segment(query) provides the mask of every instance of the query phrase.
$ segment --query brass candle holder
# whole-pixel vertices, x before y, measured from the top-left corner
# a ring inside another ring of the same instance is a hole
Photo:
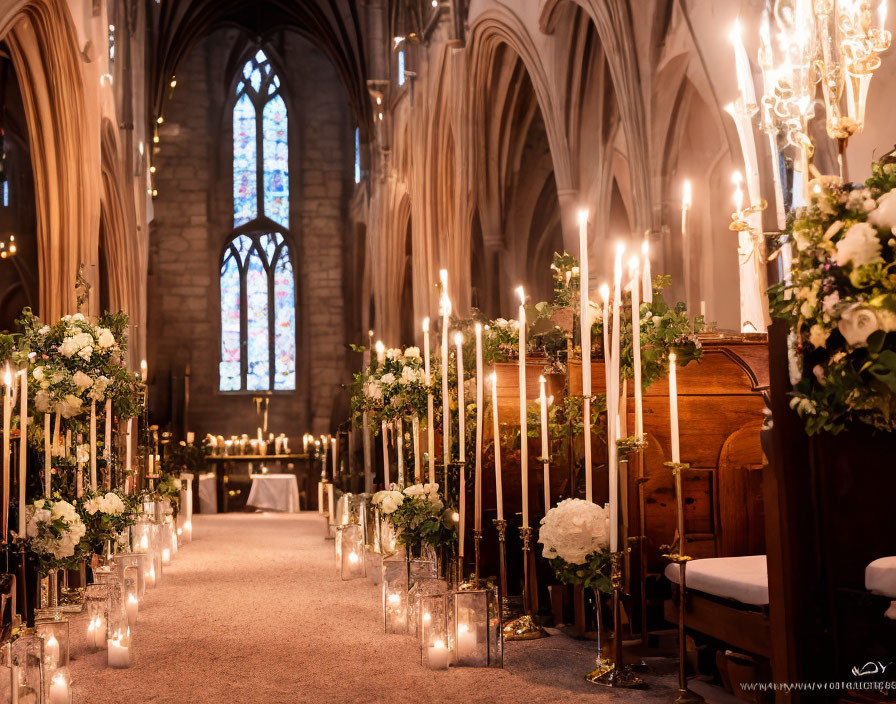
[[[682,477],[683,472],[691,467],[688,463],[674,462],[666,462],[665,466],[670,467],[674,479],[676,499],[678,537],[677,549],[662,556],[671,562],[679,565],[679,599],[678,622],[679,670],[679,682],[678,695],[675,700],[676,704],[698,704],[704,702],[703,697],[691,691],[688,687],[686,668],[685,600],[686,592],[686,570],[687,564],[692,558],[684,553],[684,523]]]
[[[644,689],[648,686],[646,682],[635,674],[631,665],[625,664],[622,642],[622,601],[624,578],[623,567],[628,549],[610,552],[611,580],[613,588],[613,610],[614,626],[613,630],[614,648],[614,660],[613,664],[605,662],[596,669],[586,675],[585,679],[592,683],[615,688]]]
[[[533,533],[533,528],[526,526],[520,528],[522,543],[524,577],[523,598],[523,604],[524,614],[503,626],[504,639],[508,641],[526,641],[538,639],[549,636],[535,621],[532,612],[530,573],[532,566],[532,561],[531,541]]]
[[[481,530],[473,529],[474,551],[474,566],[473,581],[478,586],[480,582],[480,554],[482,534]]]
[[[499,556],[499,604],[502,624],[509,619],[509,615],[507,604],[507,581],[506,558],[506,531],[507,523],[505,519],[493,519],[498,534]]]

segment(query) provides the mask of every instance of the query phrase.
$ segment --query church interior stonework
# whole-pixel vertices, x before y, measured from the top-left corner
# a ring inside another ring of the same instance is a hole
[[[749,702],[896,702],[896,470],[896,173],[894,0],[0,0],[0,704],[254,702]]]

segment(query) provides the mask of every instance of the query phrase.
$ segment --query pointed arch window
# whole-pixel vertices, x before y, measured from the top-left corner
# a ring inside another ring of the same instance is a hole
[[[289,206],[288,125],[286,105],[281,95],[280,81],[263,51],[258,50],[243,66],[237,85],[233,110],[233,232],[222,257],[220,280],[221,290],[221,358],[219,371],[221,391],[295,390],[295,278],[289,239]]]

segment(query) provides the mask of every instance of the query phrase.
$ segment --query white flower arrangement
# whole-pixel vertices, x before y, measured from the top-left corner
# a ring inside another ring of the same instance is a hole
[[[86,527],[80,518],[75,507],[70,503],[61,499],[53,500],[41,499],[26,507],[26,534],[31,550],[36,553],[46,562],[63,561],[74,556],[78,546],[86,532]]]
[[[379,508],[381,514],[385,516],[393,513],[405,500],[405,496],[401,491],[389,490],[384,490],[375,493],[371,500],[373,504]]]
[[[584,564],[590,555],[608,547],[609,543],[609,510],[593,502],[580,499],[566,499],[550,510],[542,520],[539,535],[539,541],[543,546],[543,556],[548,559],[560,558],[568,563],[576,565]]]
[[[120,516],[125,512],[126,508],[121,498],[116,494],[112,492],[108,492],[104,495],[100,495],[90,498],[83,502],[83,508],[88,514],[93,515],[100,513],[112,516]]]
[[[892,274],[896,256],[896,162],[892,154],[872,167],[872,177],[863,185],[843,183],[831,177],[814,180],[809,205],[797,211],[788,232],[796,247],[790,283],[776,284],[770,291],[773,315],[789,324],[788,358],[792,391],[791,407],[804,418],[807,434],[825,431],[836,433],[857,422],[888,431],[896,430],[896,334],[896,279]]]

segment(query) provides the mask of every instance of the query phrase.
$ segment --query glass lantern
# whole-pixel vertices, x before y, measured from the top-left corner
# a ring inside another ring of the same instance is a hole
[[[125,627],[122,625],[127,623],[125,610],[124,609],[123,586],[117,571],[114,571],[110,568],[102,568],[94,571],[94,579],[97,584],[103,584],[108,586],[109,601],[108,622],[108,628],[109,632],[114,632]]]
[[[11,702],[18,704],[41,704],[44,700],[43,696],[46,678],[44,654],[44,640],[42,636],[35,634],[26,634],[17,638],[8,644],[7,659],[10,675]]]
[[[126,600],[131,593],[140,603],[144,599],[146,584],[145,586],[144,554],[130,553],[122,553],[113,556],[113,563],[117,570],[122,583],[123,595]]]
[[[34,633],[44,639],[43,655],[44,663],[44,682],[47,689],[47,696],[45,700],[51,704],[69,704],[71,700],[71,677],[69,669],[69,651],[70,625],[68,619],[60,619],[50,620],[39,620],[35,622]]]
[[[366,577],[366,570],[364,554],[363,527],[358,524],[350,524],[342,527],[340,539],[341,547],[341,573],[342,581]]]
[[[167,545],[167,531],[163,531],[164,526],[157,524],[152,524],[151,529],[151,541],[150,539],[152,562],[152,584],[147,582],[148,586],[158,586],[161,582],[163,571],[163,551]]]
[[[449,631],[449,602],[447,592],[438,594],[425,594],[420,596],[418,608],[419,620],[418,632],[420,637],[422,661],[423,666],[431,669],[440,670],[448,669],[451,658],[451,653]]]
[[[91,584],[86,587],[84,599],[84,612],[87,618],[86,624],[84,627],[88,649],[97,650],[105,646],[106,641],[109,630],[109,617],[110,587],[106,584]]]
[[[412,587],[408,592],[408,634],[422,639],[421,622],[423,615],[421,604],[422,599],[428,596],[448,593],[447,582],[435,576],[427,576],[414,579]]]
[[[449,624],[451,633],[453,660],[457,666],[484,667],[503,667],[503,646],[502,627],[496,590],[486,586],[482,588],[461,589],[450,594]]]
[[[147,518],[140,518],[130,529],[131,547],[131,551],[135,553],[149,553],[151,549],[152,535],[152,524]]]
[[[408,589],[408,565],[404,557],[389,556],[383,560],[383,579],[382,583],[384,628],[386,633],[406,634],[408,627],[407,603]]]

